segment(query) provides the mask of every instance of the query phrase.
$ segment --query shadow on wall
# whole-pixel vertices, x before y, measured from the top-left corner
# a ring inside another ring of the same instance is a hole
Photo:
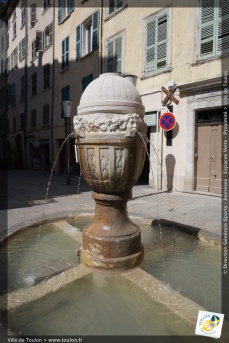
[[[175,165],[176,161],[174,155],[170,154],[168,154],[165,159],[166,168],[167,180],[167,187],[168,191],[172,191],[173,189],[173,183],[174,173]]]

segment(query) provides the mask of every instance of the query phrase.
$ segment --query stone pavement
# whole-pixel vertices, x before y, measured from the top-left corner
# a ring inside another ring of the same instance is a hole
[[[45,199],[49,175],[47,172],[24,170],[8,170],[8,218],[7,222],[8,230],[8,234],[22,227],[29,226],[42,220],[57,219],[62,218],[68,215],[73,215],[79,213],[94,213],[95,203],[91,196],[92,192],[82,179],[79,186],[79,178],[75,176],[71,181],[71,185],[66,185],[66,179],[64,175],[53,175],[47,205],[45,206]],[[192,226],[198,228],[198,234],[217,241],[221,241],[221,204],[222,200],[220,197],[191,193],[172,192],[170,193],[164,192],[154,193],[154,190],[146,185],[138,185],[133,188],[133,193],[132,200],[128,202],[128,211],[130,216],[146,218],[151,221],[155,219],[165,219],[174,222],[176,226]],[[0,241],[6,236],[6,228],[2,222],[0,230]]]

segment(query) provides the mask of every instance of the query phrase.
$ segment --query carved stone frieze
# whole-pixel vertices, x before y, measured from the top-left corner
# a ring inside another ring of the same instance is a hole
[[[100,133],[117,132],[125,132],[125,137],[132,137],[137,133],[135,132],[146,133],[147,131],[147,126],[141,116],[135,113],[130,113],[125,115],[121,114],[109,113],[95,113],[88,115],[79,115],[74,117],[74,129],[78,137],[85,137],[85,135],[96,132]]]

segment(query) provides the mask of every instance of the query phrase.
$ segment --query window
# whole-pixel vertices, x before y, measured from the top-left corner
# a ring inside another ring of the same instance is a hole
[[[22,130],[24,127],[25,129],[25,116],[24,112],[22,113],[20,113],[20,124],[22,125],[20,125]]]
[[[5,72],[5,65],[4,60],[1,60],[1,74],[4,74]]]
[[[10,55],[6,60],[6,67],[5,65],[7,73],[9,73],[11,65],[11,60]]]
[[[18,64],[18,47],[16,47],[11,54],[11,69],[15,68]]]
[[[13,22],[16,18],[16,9],[15,9],[12,16],[13,20],[12,18]]]
[[[43,126],[45,126],[49,125],[49,104],[47,104],[43,106]]]
[[[168,10],[166,10],[156,16],[152,17],[145,22],[145,64],[144,69],[145,73],[153,73],[167,68],[168,64],[168,20],[169,14]]]
[[[10,19],[8,19],[5,24],[6,30],[7,32],[9,30],[10,26]]]
[[[9,46],[9,33],[7,33],[6,36],[6,48],[10,47]]]
[[[32,42],[32,60],[36,58],[37,56],[37,50],[36,45],[37,47],[36,40],[35,38]]]
[[[4,35],[2,35],[1,40],[1,52],[4,48]]]
[[[106,68],[107,72],[112,72],[121,73],[121,72],[123,68],[123,34],[119,34],[111,38],[106,41],[106,59],[107,63],[106,64]]]
[[[124,7],[125,3],[125,1],[123,0],[108,0],[108,15],[110,15],[118,11],[119,10]]]
[[[15,133],[16,129],[16,118],[14,115],[13,120],[13,130]]]
[[[69,66],[69,37],[66,37],[62,42],[62,70]]]
[[[18,46],[19,50],[19,61],[23,58],[25,57],[25,38],[23,38],[19,43],[19,48]]]
[[[46,27],[44,31],[44,49],[45,49],[50,45],[52,44],[53,40],[53,27],[52,23]]]
[[[23,99],[24,99],[25,95],[25,77],[23,74],[21,77],[21,93],[20,98]]]
[[[13,24],[13,40],[16,36],[17,31],[16,28],[16,20]]]
[[[202,0],[201,3],[200,13],[199,34],[199,45],[198,58],[202,59],[215,56],[220,55],[225,52],[229,52],[229,5],[228,1],[222,0]]]
[[[15,105],[16,101],[16,84],[14,83],[11,85],[12,89],[12,105]]]
[[[36,126],[36,109],[32,109],[31,112],[31,128],[35,128]]]
[[[48,63],[46,66],[45,64],[43,71],[44,69],[44,89],[46,89],[50,87],[50,66]]]
[[[31,4],[30,14],[31,16],[31,26],[33,27],[35,24],[37,19],[36,8],[36,4]]]
[[[24,4],[21,8],[21,26],[25,25],[25,6]]]
[[[9,84],[7,86],[7,106],[12,103],[12,86],[13,85]]]
[[[70,99],[70,88],[68,84],[67,87],[66,85],[63,89],[62,87],[61,94],[61,101],[68,100]],[[61,106],[61,118],[64,118],[64,113],[62,103]]]
[[[1,87],[0,96],[0,105],[5,105],[5,98],[6,96],[5,91],[5,87],[3,87],[2,89]]]
[[[50,0],[44,0],[44,11],[51,5]]]
[[[76,28],[76,59],[78,59],[90,52],[98,48],[99,46],[99,11],[96,11],[83,23]]]
[[[84,92],[84,91],[89,84],[93,81],[93,74],[91,74],[83,78],[82,79],[82,92]]]
[[[60,24],[73,10],[74,12],[74,0],[58,0],[58,24]]]
[[[32,76],[32,95],[36,95],[37,93],[37,73],[33,73]]]

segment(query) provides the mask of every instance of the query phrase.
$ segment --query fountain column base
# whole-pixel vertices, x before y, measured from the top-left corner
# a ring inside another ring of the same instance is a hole
[[[133,268],[137,266],[142,262],[144,253],[143,245],[141,243],[141,235],[139,227],[130,221],[127,211],[127,202],[129,198],[129,192],[121,194],[105,194],[93,192],[93,197],[96,203],[95,217],[92,223],[85,228],[83,234],[83,248],[81,252],[81,261],[88,266],[108,269],[121,269],[123,270]]]

